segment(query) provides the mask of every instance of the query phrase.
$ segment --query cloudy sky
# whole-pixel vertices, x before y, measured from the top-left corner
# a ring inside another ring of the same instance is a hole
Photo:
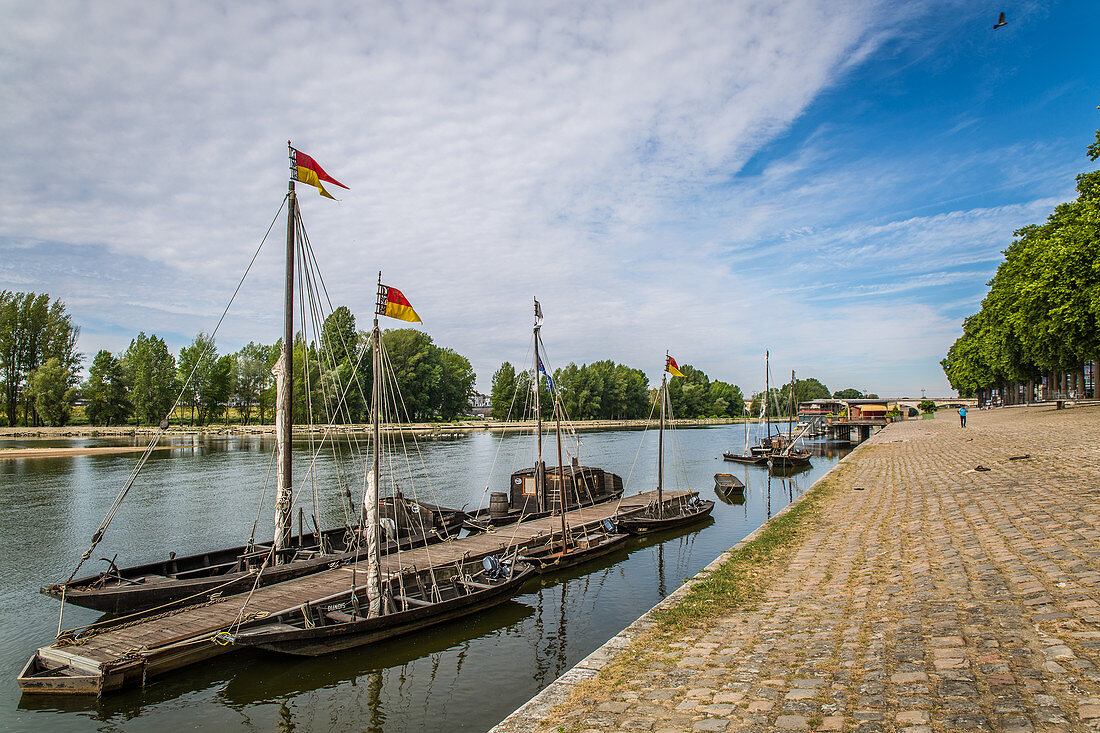
[[[1095,34],[1100,8],[1094,0],[877,2],[869,0],[602,2],[401,2],[388,3],[6,2],[0,5],[0,86],[6,103],[0,122],[8,162],[0,173],[0,289],[45,292],[64,301],[82,328],[81,349],[122,351],[139,329],[164,336],[174,351],[214,325],[286,193],[288,138],[351,188],[335,203],[300,185],[302,214],[333,301],[347,306],[368,326],[378,270],[411,299],[434,341],[470,357],[484,391],[501,360],[522,361],[528,348],[532,295],[542,301],[553,367],[608,358],[660,375],[664,351],[751,392],[762,388],[764,349],[771,349],[773,373],[818,377],[834,390],[852,386],[891,395],[948,394],[938,362],[978,303],[1015,228],[1044,220],[1055,204],[1073,197],[1073,175],[1091,167],[1084,152],[1100,122]],[[276,225],[217,339],[223,353],[253,340],[272,342],[281,334],[282,227]],[[992,30],[1001,9],[1010,23]]]

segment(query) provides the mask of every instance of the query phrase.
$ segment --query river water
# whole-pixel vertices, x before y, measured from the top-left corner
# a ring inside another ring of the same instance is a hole
[[[625,550],[572,570],[530,581],[514,599],[475,618],[455,621],[418,634],[318,658],[287,657],[256,650],[237,652],[150,681],[149,686],[95,699],[21,696],[14,679],[35,648],[50,643],[57,629],[60,603],[37,592],[41,585],[66,579],[137,460],[134,453],[0,462],[0,671],[0,728],[11,730],[169,730],[176,729],[313,731],[326,730],[404,731],[487,730],[795,498],[837,462],[846,449],[818,443],[812,468],[789,477],[770,476],[766,469],[722,462],[721,451],[743,449],[745,427],[732,425],[677,430],[666,460],[666,487],[696,489],[716,502],[712,523],[659,536],[630,540]],[[242,544],[251,532],[263,493],[271,504],[271,441],[267,438],[187,438],[173,438],[174,450],[155,452],[82,575],[103,569],[102,557],[116,557],[122,566],[163,558],[167,552],[189,553]],[[512,466],[531,465],[531,439],[480,432],[447,440],[421,441],[416,473],[426,474],[432,493],[419,498],[446,506],[487,505],[486,490],[504,492]],[[581,434],[581,462],[619,473],[627,482],[627,495],[656,487],[656,431],[610,431]],[[714,495],[713,473],[734,473],[748,486],[743,504],[726,504]],[[322,527],[344,523],[332,480],[319,480],[317,488]],[[354,469],[350,452],[321,452],[316,471],[323,478]],[[82,439],[49,441],[0,441],[0,447],[119,445],[124,440]],[[96,621],[96,612],[68,606],[63,619],[66,628]],[[295,444],[295,466],[304,469],[310,459],[311,445],[303,441]],[[270,537],[270,509],[260,511],[258,538]]]

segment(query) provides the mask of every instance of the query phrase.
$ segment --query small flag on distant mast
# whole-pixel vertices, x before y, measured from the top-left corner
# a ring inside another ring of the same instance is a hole
[[[317,187],[321,196],[336,200],[322,185],[322,181],[347,189],[349,188],[327,174],[321,166],[310,156],[294,148],[288,143],[291,166],[291,175],[293,180]]]
[[[666,371],[677,377],[684,377],[684,374],[680,370],[676,361],[670,356],[666,356]]]

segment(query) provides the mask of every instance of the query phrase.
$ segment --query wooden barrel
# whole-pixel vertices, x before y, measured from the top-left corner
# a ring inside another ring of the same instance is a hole
[[[509,507],[509,502],[507,493],[499,492],[494,492],[490,494],[489,511],[491,517],[495,518],[499,518],[507,515]]]

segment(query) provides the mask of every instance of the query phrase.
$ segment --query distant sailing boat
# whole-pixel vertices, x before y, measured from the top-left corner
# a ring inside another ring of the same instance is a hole
[[[287,197],[287,230],[282,353],[275,369],[277,398],[276,435],[278,470],[274,535],[272,542],[255,542],[254,536],[243,546],[180,556],[173,552],[164,560],[119,569],[114,559],[106,560],[109,568],[97,574],[76,579],[76,574],[98,546],[116,512],[153,449],[169,425],[166,417],[124,486],[68,581],[42,587],[42,592],[72,604],[107,612],[126,613],[187,601],[203,603],[212,592],[225,595],[310,574],[355,560],[361,552],[357,539],[361,529],[352,521],[330,530],[319,531],[316,515],[311,516],[314,531],[308,532],[300,507],[297,536],[293,536],[293,484],[291,454],[293,433],[294,305],[295,263],[306,281],[312,254],[299,211],[294,181],[316,186],[323,196],[333,199],[321,182],[348,188],[332,177],[311,157],[290,146],[289,151],[291,175]],[[385,499],[381,511],[387,515],[388,536],[378,549],[382,554],[438,542],[458,535],[465,513],[397,496]],[[338,385],[346,393],[349,385]]]
[[[789,468],[803,466],[809,466],[812,455],[812,451],[802,448],[798,448],[797,444],[809,427],[804,428],[795,436],[792,429],[795,406],[794,388],[795,384],[795,373],[792,369],[789,396],[788,419],[788,431],[786,436],[777,435],[773,440],[772,451],[767,457],[772,468]]]
[[[665,506],[663,494],[664,472],[664,439],[666,416],[668,405],[667,374],[683,377],[675,360],[666,351],[666,363],[657,397],[661,404],[658,448],[657,501],[638,512],[619,519],[617,523],[619,528],[631,534],[644,534],[700,521],[709,516],[714,507],[714,501],[700,499],[697,493],[679,501],[671,506]]]
[[[768,461],[767,450],[762,445],[749,448],[749,423],[746,421],[745,444],[743,452],[739,454],[728,451],[723,453],[723,460],[750,465],[765,465]],[[766,386],[759,418],[760,424],[765,424],[770,387],[767,377],[768,367],[768,352],[766,352]]]
[[[388,404],[398,404],[397,399],[384,397],[382,347],[377,315],[394,315],[393,292],[401,297],[396,310],[412,307],[395,289],[382,285],[380,275],[378,303],[371,336],[373,365],[371,471],[367,478],[364,505],[366,517],[366,583],[358,585],[352,572],[352,587],[346,591],[316,599],[274,613],[261,622],[225,635],[224,640],[233,644],[298,655],[313,656],[376,642],[484,610],[507,600],[534,572],[534,567],[522,561],[492,556],[479,560],[464,559],[423,569],[398,567],[383,579],[380,556],[379,489],[382,477],[381,414]]]

